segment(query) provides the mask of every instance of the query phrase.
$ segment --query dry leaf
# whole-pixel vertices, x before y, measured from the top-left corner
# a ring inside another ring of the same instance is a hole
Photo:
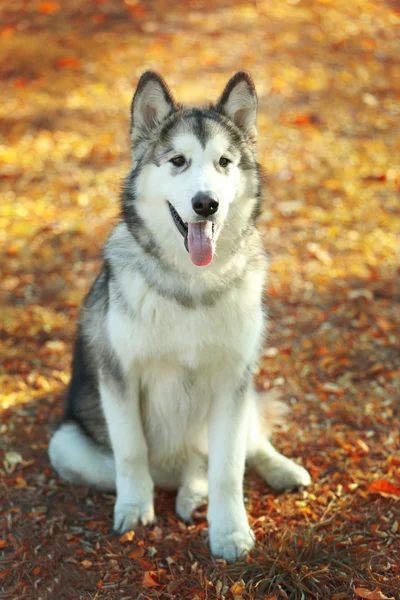
[[[92,563],[93,564],[91,561],[84,559],[86,560],[81,561],[81,564],[83,567],[88,569],[88,568],[92,567]]]
[[[132,559],[137,559],[143,557],[145,552],[144,547],[139,547],[137,548],[136,548],[129,553],[128,557]]]
[[[135,536],[135,532],[132,530],[123,534],[119,539],[120,542],[123,543],[131,542],[134,538]]]
[[[243,592],[245,588],[245,583],[241,580],[237,582],[236,582],[231,586],[230,591],[235,595],[241,595]]]
[[[376,588],[372,591],[371,591],[366,588],[358,587],[360,588],[355,588],[355,593],[360,597],[366,600],[395,600],[395,598],[393,597],[388,597],[382,593],[379,589],[380,588]]]
[[[155,572],[151,571],[147,571],[144,573],[143,580],[143,586],[148,587],[155,587],[159,585],[159,584],[155,579],[154,577],[156,576]]]
[[[371,493],[378,493],[384,497],[389,497],[395,499],[400,499],[400,487],[386,480],[382,479],[378,479],[370,484],[367,491]]]

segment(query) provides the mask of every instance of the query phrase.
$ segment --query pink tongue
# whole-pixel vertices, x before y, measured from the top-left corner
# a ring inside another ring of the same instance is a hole
[[[212,223],[208,221],[197,223],[188,223],[188,246],[190,257],[193,263],[198,266],[206,266],[212,261],[214,249],[213,236],[213,230]]]

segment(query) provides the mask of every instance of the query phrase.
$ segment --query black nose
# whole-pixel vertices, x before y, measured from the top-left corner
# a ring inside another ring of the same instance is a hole
[[[202,216],[207,217],[217,212],[219,204],[218,201],[211,197],[208,193],[204,192],[199,192],[192,198],[192,206],[194,210],[197,214]]]

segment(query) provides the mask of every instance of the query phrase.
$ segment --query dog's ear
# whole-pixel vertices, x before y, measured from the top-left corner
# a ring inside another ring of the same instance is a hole
[[[149,133],[171,112],[176,108],[175,102],[166,84],[161,76],[156,73],[151,71],[146,71],[141,77],[138,83],[131,105],[131,127],[130,131],[131,139],[133,143],[138,135]]]
[[[251,139],[255,142],[257,137],[257,129],[256,125],[257,111],[257,96],[253,82],[249,74],[245,72],[238,72],[228,82],[216,106],[217,110],[232,120],[240,129],[244,130]]]

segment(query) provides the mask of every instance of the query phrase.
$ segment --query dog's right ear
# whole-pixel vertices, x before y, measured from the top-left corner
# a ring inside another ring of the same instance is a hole
[[[141,76],[131,104],[131,127],[130,132],[132,144],[138,135],[145,135],[149,133],[169,114],[176,108],[175,102],[166,84],[161,76],[156,73],[151,71],[147,71]]]

